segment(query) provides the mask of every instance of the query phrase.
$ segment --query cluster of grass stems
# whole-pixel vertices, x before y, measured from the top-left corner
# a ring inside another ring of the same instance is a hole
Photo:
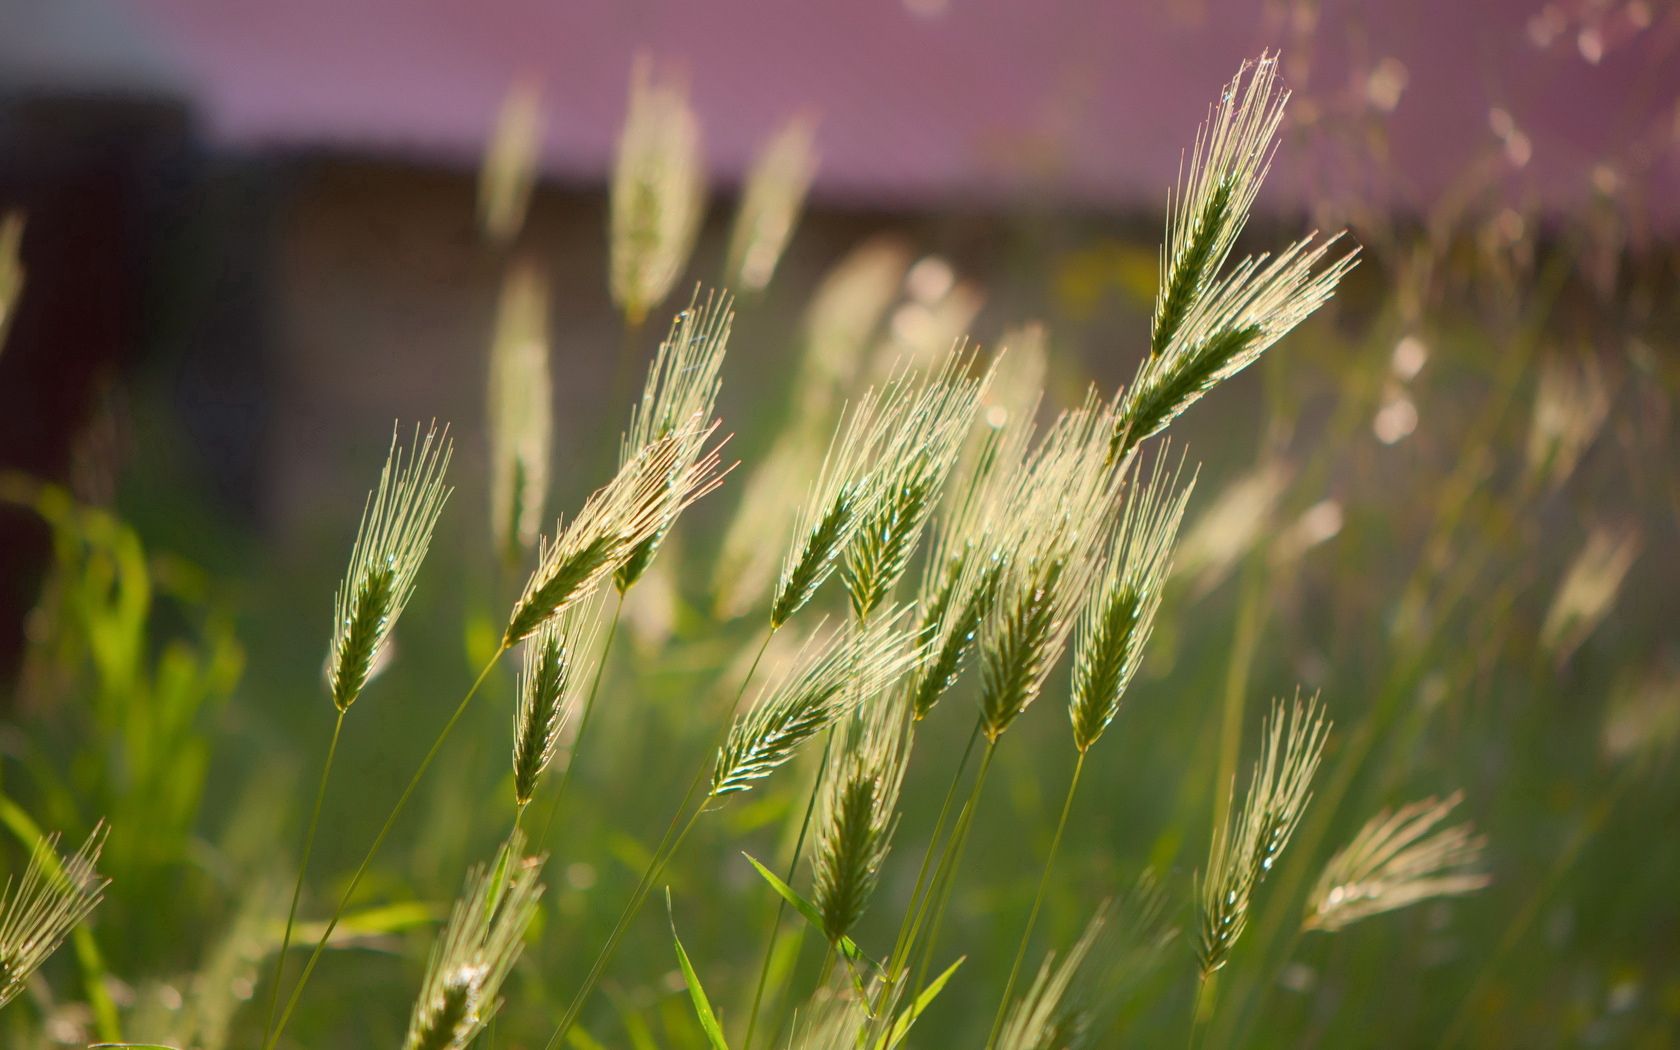
[[[1272,253],[1230,260],[1274,153],[1288,95],[1269,54],[1241,69],[1208,113],[1171,204],[1146,352],[1131,384],[1045,416],[1034,340],[989,353],[960,341],[935,355],[895,361],[842,410],[823,447],[791,431],[777,453],[806,449],[803,500],[759,516],[775,460],[752,469],[742,516],[785,525],[781,559],[752,598],[762,625],[751,658],[719,687],[732,698],[603,942],[579,985],[566,990],[546,1048],[594,1045],[579,1030],[623,940],[701,822],[811,753],[819,757],[787,856],[775,866],[744,858],[764,884],[763,950],[748,1008],[729,1034],[677,932],[684,901],[668,898],[675,952],[700,1027],[712,1047],[897,1047],[962,965],[940,949],[954,892],[985,874],[964,866],[998,752],[1063,669],[1073,768],[984,1047],[1053,1050],[1100,1044],[1124,991],[1175,956],[1172,887],[1152,872],[1097,905],[1077,942],[1027,965],[1084,772],[1121,744],[1104,744],[1132,688],[1160,612],[1196,470],[1157,437],[1207,393],[1248,365],[1330,299],[1355,257],[1314,234]],[[310,868],[345,723],[381,668],[450,499],[451,435],[435,426],[394,434],[333,603],[326,691],[336,712],[300,848],[279,948],[261,986],[261,1050],[280,1047],[303,999],[333,993],[311,980],[387,839],[475,699],[498,688],[497,666],[517,660],[505,840],[472,870],[425,967],[404,1045],[407,1050],[493,1045],[504,985],[531,938],[551,854],[571,860],[564,795],[589,736],[628,593],[651,575],[679,517],[729,476],[716,408],[737,305],[727,292],[694,293],[660,340],[606,476],[571,517],[540,528],[549,476],[550,386],[540,271],[511,256],[490,369],[490,543],[512,596],[491,652],[413,772],[321,921],[310,923],[301,966],[289,966],[309,886],[327,884]],[[1234,766],[1216,789],[1228,797],[1195,885],[1185,976],[1196,988],[1186,1032],[1193,1045],[1216,1009],[1215,985],[1308,813],[1331,722],[1317,697],[1272,706],[1241,798]],[[701,208],[697,126],[680,87],[638,66],[611,200],[611,292],[623,315],[627,364],[639,353],[643,324],[669,297],[692,248]],[[1457,797],[1380,813],[1321,870],[1301,930],[1332,932],[1381,911],[1480,888],[1479,839],[1465,827],[1438,828]],[[0,1007],[99,900],[98,837],[65,862],[47,841],[0,913]],[[798,122],[770,146],[745,195],[728,274],[743,296],[768,283],[811,178],[810,127]],[[971,702],[973,723],[931,827],[904,827],[899,804],[924,724],[940,707]],[[503,245],[517,233],[529,184],[531,99],[517,95],[483,180],[485,236]],[[888,943],[854,941],[897,846],[919,854],[913,886]],[[825,950],[816,981],[794,988],[784,944],[787,911]],[[834,583],[846,594],[843,612],[826,619],[811,611]]]

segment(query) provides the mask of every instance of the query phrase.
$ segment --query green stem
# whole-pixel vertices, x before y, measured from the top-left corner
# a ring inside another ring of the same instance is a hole
[[[636,887],[580,988],[546,1046],[548,1050],[555,1050],[577,1020],[623,936],[656,881],[704,811],[706,802],[712,797],[708,792],[678,832],[678,826],[696,794],[705,783],[709,769],[709,762],[703,761]],[[736,694],[723,729],[725,739],[752,679],[775,633],[773,628],[766,635]],[[715,754],[716,746],[707,755]]]
[[[265,1038],[264,1050],[271,1050],[276,1046],[299,1002],[303,991],[362,879],[409,800],[450,734],[508,646],[503,645],[489,659],[440,732],[401,794],[340,898],[288,999],[275,1030]]]
[[[822,966],[818,976],[817,985],[819,989],[826,986],[832,974],[839,952],[831,943],[826,949]]]
[[[340,708],[337,714],[326,757],[321,773],[299,863],[282,940],[277,957],[275,973],[270,993],[264,1027],[265,1041],[273,1025],[279,1001],[279,990],[284,974],[286,956],[291,944],[299,902],[311,855],[331,771],[333,767],[346,711]]]
[[[962,776],[981,731],[981,721],[977,720],[948,787],[920,866],[910,901],[890,955],[887,973],[888,985],[897,979],[899,967],[906,961],[901,956],[908,954],[913,932],[913,923],[917,928],[922,914],[923,894],[935,849],[939,843]]]
[[[989,738],[975,779],[969,800],[959,820],[936,875],[935,884],[938,888],[938,895],[927,940],[911,988],[921,988],[937,946],[956,875],[960,867],[968,836],[997,747],[996,739]]]
[[[540,854],[545,847],[556,816],[560,809],[579,759],[597,696],[620,622],[626,594],[620,590],[606,637],[580,717],[578,731],[572,741],[566,766],[562,773],[535,851]]]
[[[1226,794],[1221,790],[1234,782],[1238,763],[1246,698],[1263,614],[1264,574],[1261,557],[1251,557],[1244,573],[1242,592],[1225,683],[1216,774],[1213,785],[1214,824],[1222,820]]]
[[[709,795],[695,808],[674,839],[668,839],[649,864],[632,897],[624,909],[562,1020],[546,1045],[549,1050],[555,1050],[578,1018],[627,930],[652,888],[704,812]]]
[[[1192,1002],[1189,1030],[1187,1045],[1188,1050],[1195,1050],[1198,1035],[1202,1022],[1201,1009],[1204,992],[1208,981],[1207,977],[1198,977],[1195,993]]]
[[[814,810],[831,756],[834,732],[832,725],[826,732],[825,743],[818,769],[807,803],[784,879],[784,883],[791,885],[795,877]],[[781,923],[787,902],[778,894],[777,905],[769,933],[749,1016],[748,1026],[741,1050],[750,1050],[774,952],[779,936]]]
[[[1065,799],[1037,890],[986,1045],[988,1050],[995,1046],[1003,1025],[1015,984],[1018,978],[1041,907],[1077,790],[1087,752],[1081,749],[1078,754]]]
[[[915,884],[886,967],[880,993],[872,1011],[878,1026],[882,1018],[891,1016],[888,1010],[897,983],[908,967],[909,955],[926,913],[927,896],[931,895],[932,887],[927,881],[935,851],[939,844],[962,777],[981,731],[982,719],[977,719],[949,785],[922,859]],[[876,1035],[872,1031],[870,1041],[875,1043]]]

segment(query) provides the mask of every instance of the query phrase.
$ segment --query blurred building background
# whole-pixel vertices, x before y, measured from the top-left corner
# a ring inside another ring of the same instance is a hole
[[[634,57],[647,54],[686,80],[701,120],[715,213],[691,277],[715,280],[730,195],[761,142],[794,114],[814,118],[821,161],[809,216],[782,281],[800,287],[866,233],[903,228],[988,288],[988,308],[973,333],[984,341],[1022,317],[1101,313],[1103,275],[1052,261],[1102,231],[1151,245],[1187,134],[1240,59],[1280,47],[1297,101],[1260,213],[1351,226],[1369,246],[1396,224],[1417,227],[1499,204],[1521,240],[1604,211],[1631,250],[1680,221],[1680,19],[1668,5],[1580,0],[1406,3],[1223,2],[1018,4],[993,0],[879,0],[864,4],[437,2],[234,4],[196,0],[6,0],[0,14],[0,203],[29,215],[22,253],[31,279],[0,367],[0,464],[64,479],[77,455],[99,457],[98,436],[76,443],[106,401],[114,375],[139,370],[158,381],[178,440],[178,468],[263,526],[286,524],[338,490],[337,453],[368,451],[374,419],[437,413],[473,430],[482,400],[483,353],[503,261],[474,237],[474,174],[504,97],[521,82],[540,89],[541,190],[518,251],[545,262],[555,291],[561,437],[590,432],[617,335],[604,290],[604,192]],[[10,521],[0,551],[12,627],[0,648],[14,658],[42,539]],[[1064,347],[1107,384],[1128,373],[1136,349],[1085,342],[1064,322]]]

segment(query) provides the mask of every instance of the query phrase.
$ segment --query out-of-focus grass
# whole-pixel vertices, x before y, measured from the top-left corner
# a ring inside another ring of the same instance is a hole
[[[1095,905],[1155,868],[1177,925],[1191,928],[1192,877],[1267,695],[1320,689],[1337,723],[1305,822],[1217,985],[1205,1046],[1666,1045],[1680,1029],[1680,871],[1676,621],[1676,366],[1672,255],[1634,256],[1606,287],[1592,244],[1565,230],[1531,253],[1465,232],[1442,242],[1403,228],[1372,237],[1378,251],[1338,306],[1174,428],[1174,444],[1205,464],[1156,636],[1119,719],[1088,763],[1032,954],[1074,943]],[[191,485],[170,484],[168,424],[142,431],[119,510],[135,529],[17,481],[5,493],[57,525],[59,568],[40,612],[2,786],[45,825],[72,827],[111,818],[109,901],[92,930],[128,1037],[246,1046],[260,1041],[260,1006],[305,798],[332,715],[319,678],[332,592],[356,508],[326,505],[281,561],[265,556],[268,539],[227,524]],[[673,577],[635,592],[551,849],[548,894],[496,1031],[500,1046],[540,1046],[583,976],[717,726],[761,629],[757,620],[716,621],[709,591],[725,514],[705,506],[681,524],[662,565]],[[328,1048],[399,1043],[430,940],[469,859],[488,855],[507,827],[512,673],[499,669],[371,873],[288,1034],[289,1045]],[[471,677],[506,599],[486,538],[483,479],[467,479],[445,518],[425,578],[397,634],[396,655],[348,723],[303,917],[323,916],[405,778]],[[1011,961],[1073,760],[1063,720],[1064,667],[1004,747],[954,895],[943,952],[969,959],[918,1027],[919,1046],[979,1046]],[[769,894],[741,854],[786,856],[814,770],[815,756],[700,827],[668,877],[686,947],[727,1027],[738,1029],[757,974]],[[1380,808],[1454,790],[1489,844],[1490,889],[1367,921],[1334,935],[1296,933],[1320,865]],[[987,289],[1006,311],[1030,303],[1051,331],[1053,392],[1128,375],[1141,341],[1154,249],[1122,239],[1026,244]],[[584,1025],[600,1046],[703,1046],[663,918],[651,908],[632,929]],[[857,940],[889,944],[970,716],[972,674],[931,719],[904,789],[901,840]],[[725,377],[749,467],[766,457],[758,406],[792,404],[795,285],[745,306]],[[1119,1016],[1117,1042],[1170,1046],[1184,1039],[1194,981],[1190,939],[1183,935]],[[86,1011],[42,989],[32,1006],[0,1016],[4,1045],[29,1046],[38,1018],[81,1032]],[[556,489],[577,494],[596,482],[594,451],[559,460]],[[149,550],[144,539],[183,517],[194,522],[192,551]],[[368,476],[381,427],[369,424],[369,443],[344,468]],[[816,951],[795,960],[791,936],[776,963],[815,976]]]

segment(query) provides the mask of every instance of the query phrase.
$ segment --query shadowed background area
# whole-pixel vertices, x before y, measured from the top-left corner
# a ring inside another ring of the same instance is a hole
[[[1173,448],[1204,464],[1149,657],[1077,803],[1031,959],[1072,944],[1094,905],[1153,868],[1186,928],[1232,740],[1255,741],[1266,697],[1321,689],[1335,720],[1323,817],[1220,986],[1205,1045],[1667,1045],[1680,1034],[1680,846],[1660,830],[1680,819],[1680,677],[1675,420],[1680,154],[1680,14],[1647,1],[1029,3],[924,0],[802,4],[144,0],[0,0],[0,216],[16,214],[23,289],[0,315],[0,789],[67,839],[109,816],[117,882],[94,927],[128,1038],[257,1046],[275,935],[332,710],[319,681],[335,583],[393,423],[450,422],[456,490],[391,663],[348,728],[303,916],[324,916],[414,763],[473,675],[515,581],[492,552],[486,375],[512,275],[533,274],[553,372],[553,458],[543,516],[570,515],[605,476],[639,374],[690,288],[735,283],[728,250],[742,185],[765,143],[793,118],[810,121],[817,169],[792,239],[764,289],[741,288],[719,410],[741,468],[680,523],[664,573],[632,598],[533,945],[508,985],[502,1045],[540,1047],[616,913],[758,637],[716,569],[732,529],[780,557],[786,523],[741,526],[742,493],[785,429],[799,418],[819,323],[855,324],[861,352],[832,383],[835,400],[859,393],[881,360],[969,336],[986,351],[1043,325],[1047,411],[1129,383],[1146,352],[1164,212],[1198,124],[1241,62],[1273,49],[1294,99],[1239,253],[1273,249],[1310,229],[1348,229],[1364,257],[1333,305],[1173,427]],[[358,897],[362,921],[326,960],[286,1044],[319,1048],[399,1042],[433,929],[469,858],[486,857],[505,830],[511,673],[468,718]],[[1030,902],[1069,772],[1063,667],[1001,756],[951,913],[947,950],[968,960],[911,1045],[979,1047]],[[699,123],[707,191],[695,250],[645,325],[628,332],[608,287],[608,185],[637,60],[682,86]],[[1380,808],[1456,791],[1487,846],[1489,889],[1326,934],[1292,935],[1318,865]],[[789,852],[816,757],[703,831],[670,878],[685,941],[733,1035],[750,997],[773,901],[739,855]],[[595,1046],[702,1046],[659,909],[649,905],[586,1021]],[[928,764],[908,775],[901,837],[860,940],[890,941],[967,720],[943,709]],[[508,235],[485,235],[480,168],[507,112],[527,100],[534,190]],[[63,958],[48,991],[0,1015],[5,1046],[70,1044],[107,1020],[73,991],[79,963]],[[1116,1018],[1129,1045],[1178,1045],[1191,1011],[1187,936]],[[812,304],[846,271],[876,283],[823,320]],[[85,551],[53,498],[111,513]],[[171,714],[149,748],[119,711],[140,701]],[[777,963],[811,983],[816,947]],[[771,484],[796,506],[810,477]]]

